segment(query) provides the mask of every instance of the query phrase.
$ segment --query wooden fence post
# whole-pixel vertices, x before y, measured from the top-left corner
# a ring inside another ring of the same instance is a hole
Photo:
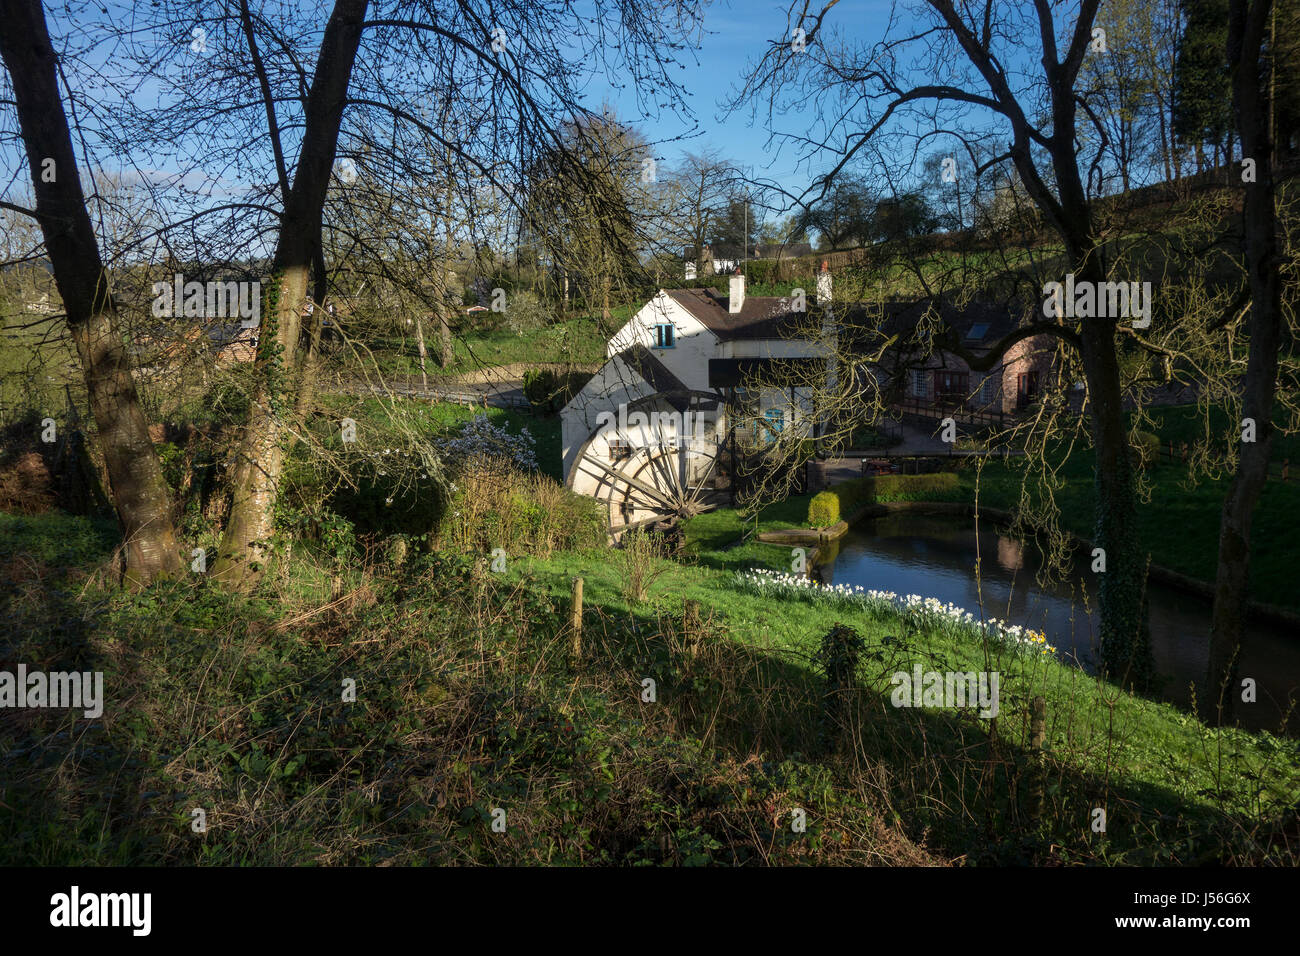
[[[572,584],[572,607],[571,626],[572,654],[575,659],[582,657],[582,641],[583,577],[574,577]]]
[[[1030,813],[1035,824],[1041,824],[1045,801],[1045,697],[1037,696],[1032,700],[1030,746],[1033,763],[1033,789]]]
[[[685,645],[688,656],[692,659],[698,657],[699,647],[699,631],[701,614],[700,610],[701,606],[699,600],[687,599],[684,603],[684,617]]]

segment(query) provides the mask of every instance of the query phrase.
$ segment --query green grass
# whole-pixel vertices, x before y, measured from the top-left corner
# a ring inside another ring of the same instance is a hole
[[[56,512],[34,515],[17,515],[0,512],[0,559],[12,559],[20,555],[56,569],[64,569],[96,564],[108,558],[120,539],[117,522],[110,518],[89,518]]]
[[[79,365],[62,321],[49,320],[31,328],[19,327],[39,317],[29,313],[7,314],[17,305],[0,302],[0,314],[5,314],[5,326],[0,331],[0,425],[19,419],[28,408],[45,415],[61,416],[66,407],[65,383],[73,386],[74,395],[84,389]]]
[[[401,566],[349,560],[340,567],[346,598],[327,607],[329,579],[290,568],[287,589],[273,576],[252,596],[228,595],[195,576],[137,593],[92,591],[86,599],[41,586],[42,575],[0,582],[10,625],[0,659],[56,662],[105,671],[105,686],[119,688],[95,734],[57,734],[70,720],[54,712],[0,725],[0,766],[7,783],[0,819],[0,859],[10,863],[187,864],[905,863],[960,857],[969,863],[1179,863],[1261,860],[1277,814],[1300,796],[1294,741],[1234,730],[1212,731],[1176,708],[1122,693],[1049,656],[1018,654],[816,597],[771,598],[737,585],[732,554],[710,548],[740,528],[738,517],[709,515],[692,526],[693,560],[665,561],[645,603],[626,600],[620,554],[603,549],[537,558],[511,553],[504,575],[487,571],[487,556],[414,554]],[[888,675],[917,663],[935,670],[997,670],[1001,714],[994,724],[967,712],[890,707]],[[852,752],[840,751],[824,715],[825,680],[818,656],[822,637],[838,623],[853,626],[864,642],[851,710]],[[37,525],[12,519],[0,524],[6,540],[40,560],[94,561],[109,543],[83,518]],[[1040,832],[1024,814],[1033,763],[1027,751],[1029,700],[1047,698],[1046,812]],[[585,579],[584,659],[569,662],[568,601],[573,576]],[[800,503],[791,500],[759,521],[794,527]],[[784,821],[793,805],[808,810],[809,832],[796,839]],[[191,806],[208,808],[209,832],[197,836],[188,827]],[[1093,835],[1087,823],[1093,806],[1108,809],[1107,837]],[[489,830],[492,808],[506,807],[512,821],[506,837]],[[685,601],[699,600],[705,619],[687,632]],[[637,698],[647,675],[659,685],[653,707]],[[356,680],[357,702],[340,700],[344,678]],[[775,549],[771,568],[785,568],[789,549]],[[321,559],[302,547],[295,563]],[[80,543],[66,553],[52,536]]]
[[[454,362],[447,370],[439,369],[434,354],[434,343],[426,329],[427,367],[430,373],[449,374],[465,373],[484,368],[520,363],[535,364],[543,363],[593,365],[604,361],[608,336],[600,334],[598,316],[578,316],[548,326],[519,333],[504,328],[493,331],[472,328],[453,337]],[[387,374],[407,376],[420,373],[416,338],[412,335],[373,337],[367,341],[381,370]],[[635,310],[630,304],[611,309],[612,322],[616,328],[628,320]]]
[[[1047,699],[1049,744],[1060,778],[1061,815],[1086,831],[1087,804],[1107,806],[1111,821],[1120,818],[1128,835],[1160,823],[1161,816],[1205,822],[1218,811],[1245,813],[1253,797],[1241,774],[1244,768],[1269,780],[1266,786],[1283,807],[1300,796],[1294,743],[1235,730],[1211,731],[1177,707],[1116,691],[1061,660],[1038,654],[1023,655],[931,632],[907,634],[898,620],[879,620],[849,606],[819,599],[772,601],[743,591],[718,555],[702,555],[698,565],[667,564],[645,605],[630,604],[624,595],[620,571],[604,552],[516,562],[514,574],[545,587],[558,602],[568,594],[572,577],[582,576],[587,603],[599,605],[604,614],[658,618],[680,614],[687,600],[700,601],[727,639],[787,663],[783,678],[816,686],[817,674],[811,663],[823,635],[840,623],[857,629],[886,671],[908,670],[914,662],[938,670],[997,670],[1001,675],[1002,731],[1009,746],[1024,746],[1030,699],[1041,694]],[[866,753],[899,772],[898,762],[921,759],[948,744],[971,746],[971,724],[959,728],[945,720],[886,731],[879,724],[898,720],[898,712],[884,706],[889,683],[868,681],[869,699],[877,702],[873,730],[862,734],[880,749]],[[916,793],[910,820],[924,820],[942,833],[956,823],[927,807],[928,800],[955,799],[967,790],[950,778],[927,795]],[[1117,854],[1140,853],[1127,836],[1114,837]],[[777,549],[768,567],[787,571],[788,549]],[[895,793],[896,807],[909,801],[901,790]],[[1231,761],[1241,770],[1222,770]]]
[[[785,564],[789,563],[790,548],[757,541],[754,534],[755,518],[743,516],[737,509],[721,508],[694,517],[682,523],[685,539],[684,551],[692,559],[716,568],[732,569],[753,566],[770,566],[785,556]],[[763,508],[758,515],[758,528],[761,532],[806,527],[807,505],[811,495],[799,495]]]

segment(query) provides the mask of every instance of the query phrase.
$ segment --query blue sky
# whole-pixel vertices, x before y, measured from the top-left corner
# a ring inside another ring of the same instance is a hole
[[[742,83],[747,67],[759,59],[771,41],[790,42],[788,11],[794,0],[713,0],[706,9],[699,48],[678,54],[686,69],[674,71],[685,90],[691,116],[678,115],[667,109],[646,116],[638,105],[636,92],[630,88],[616,89],[602,75],[589,81],[586,100],[593,108],[608,101],[620,119],[633,124],[654,144],[657,157],[670,166],[678,162],[684,152],[714,148],[757,180],[773,180],[796,195],[834,162],[834,156],[820,156],[805,164],[791,147],[771,138],[766,113],[753,116],[748,108],[723,116],[723,104]],[[892,5],[891,0],[840,0],[824,24],[829,32],[840,32],[867,44],[883,38]],[[809,110],[774,116],[775,131],[805,134],[819,118]],[[194,172],[190,185],[220,199],[223,169],[214,168]],[[65,11],[51,4],[46,9],[55,38],[76,32]],[[99,11],[79,5],[73,19],[93,31]],[[102,152],[94,158],[110,169],[128,169],[134,164]],[[26,170],[11,141],[5,148],[7,171]],[[92,67],[109,66],[102,58],[111,57],[111,46],[99,46],[90,57]],[[148,81],[135,95],[146,97],[161,87]],[[166,158],[159,158],[156,168],[164,173],[175,168]],[[179,56],[185,57],[187,37],[177,35]],[[814,0],[808,5],[816,12],[825,0]],[[82,86],[86,77],[73,75],[74,86]],[[135,157],[147,169],[154,165],[144,157]],[[112,16],[120,17],[122,7],[115,7]]]
[[[826,160],[816,161],[811,174],[788,145],[778,152],[779,142],[770,142],[766,112],[751,118],[749,109],[724,117],[721,104],[740,86],[748,65],[760,58],[768,42],[780,38],[788,39],[788,13],[792,0],[714,0],[704,15],[705,34],[694,63],[684,54],[687,69],[679,72],[698,126],[694,138],[684,143],[668,142],[693,130],[692,123],[663,110],[659,117],[641,115],[633,91],[606,92],[620,119],[634,124],[652,141],[661,141],[656,154],[671,164],[687,151],[699,151],[708,145],[718,148],[726,157],[751,170],[755,177],[775,179],[792,192],[799,192],[829,164]],[[884,37],[892,0],[840,0],[824,24],[830,29],[855,33],[871,43]],[[792,113],[772,119],[776,131],[805,132],[816,118],[812,115]],[[815,11],[820,9],[824,0],[816,0],[808,5]],[[600,100],[600,90],[592,90],[593,99]]]

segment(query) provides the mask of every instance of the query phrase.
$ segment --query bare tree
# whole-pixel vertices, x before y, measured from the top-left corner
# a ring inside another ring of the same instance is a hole
[[[908,153],[898,126],[906,116],[917,121],[916,145],[942,131],[966,144],[967,171],[980,145],[996,139],[1004,145],[974,169],[976,173],[1009,161],[1044,222],[1057,234],[1073,281],[1100,287],[1112,265],[1095,220],[1095,170],[1103,157],[1079,157],[1080,127],[1092,127],[1099,142],[1106,138],[1095,117],[1080,108],[1079,76],[1094,44],[1093,28],[1100,0],[1084,0],[1060,23],[1056,6],[1040,0],[1031,9],[990,1],[976,8],[958,7],[949,0],[929,0],[914,7],[919,22],[893,23],[896,30],[871,47],[829,37],[832,2],[813,12],[803,2],[791,6],[789,34],[770,46],[732,107],[765,104],[770,117],[797,103],[826,117],[820,131],[798,137],[836,156],[835,164],[821,182],[823,192],[867,144],[892,139],[896,157]],[[1051,335],[1077,354],[1086,388],[1095,460],[1096,540],[1109,562],[1099,590],[1102,659],[1106,672],[1117,679],[1145,679],[1150,669],[1144,602],[1146,571],[1136,518],[1135,473],[1125,425],[1118,323],[1114,316],[1074,320],[1039,312],[1002,344],[1006,347],[1032,334]],[[1029,36],[1037,40],[1036,56],[1012,66]],[[994,364],[1005,350],[996,348],[976,361]],[[961,342],[948,334],[951,351],[962,354]],[[798,29],[803,43],[789,41]]]
[[[674,170],[668,179],[671,196],[667,216],[671,230],[680,245],[694,250],[696,275],[704,278],[704,246],[716,238],[739,172],[732,163],[713,150],[686,153],[678,169]]]
[[[127,581],[139,585],[179,571],[182,565],[170,512],[169,495],[131,372],[127,351],[116,327],[116,306],[84,197],[72,139],[58,88],[58,64],[39,0],[3,0],[0,9],[6,27],[0,37],[0,52],[8,72],[37,202],[30,213],[40,225],[71,333],[81,363],[105,461],[112,495],[125,537]]]
[[[1273,421],[1284,322],[1282,290],[1283,259],[1279,245],[1275,179],[1276,151],[1272,128],[1272,77],[1276,67],[1276,51],[1269,46],[1273,0],[1231,0],[1227,58],[1230,65],[1236,126],[1243,152],[1245,198],[1242,213],[1243,255],[1250,293],[1249,350],[1241,392],[1242,423],[1254,426],[1254,440],[1241,442],[1238,463],[1222,509],[1208,675],[1209,688],[1218,696],[1217,719],[1224,720],[1233,713],[1235,700],[1234,680],[1247,603],[1252,516],[1265,484],[1275,429]]]
[[[664,98],[681,100],[669,71],[676,42],[696,28],[701,3],[646,4],[632,0],[600,0],[593,6],[567,2],[544,7],[518,0],[502,3],[414,0],[367,21],[365,0],[337,0],[325,26],[314,71],[307,70],[296,57],[288,28],[240,5],[235,34],[229,17],[219,17],[212,26],[243,38],[241,50],[219,71],[205,121],[230,124],[232,95],[247,123],[251,102],[264,112],[264,126],[255,139],[270,142],[278,194],[265,197],[282,205],[277,224],[269,327],[262,329],[258,387],[232,482],[232,505],[214,574],[237,585],[253,584],[266,563],[283,452],[281,410],[299,375],[300,321],[312,271],[319,259],[323,210],[342,129],[347,126],[347,147],[341,154],[368,174],[399,180],[425,171],[412,168],[402,151],[407,139],[430,136],[518,201],[520,177],[506,182],[498,166],[520,173],[541,150],[561,147],[560,119],[580,115],[580,65],[588,55]],[[436,98],[489,105],[490,118],[459,141],[420,118],[420,104],[432,91]],[[297,103],[302,132],[296,168],[291,178],[280,107]],[[178,114],[165,110],[160,113],[164,129],[174,129]],[[260,93],[250,97],[246,66],[251,64]]]

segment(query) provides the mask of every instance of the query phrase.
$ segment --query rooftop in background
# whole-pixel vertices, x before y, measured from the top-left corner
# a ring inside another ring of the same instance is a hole
[[[853,304],[846,312],[837,312],[837,323],[864,331],[877,328],[886,335],[904,334],[915,330],[929,312],[937,324],[941,321],[960,332],[966,346],[976,349],[990,345],[1016,328],[1019,323],[1016,312],[1005,303],[972,302],[960,307],[947,303],[936,303],[928,300]],[[704,288],[668,289],[664,291],[723,341],[806,337],[816,320],[816,307],[810,298],[807,303],[808,311],[793,311],[789,297],[746,296],[740,313],[729,313],[727,294]]]
[[[706,244],[704,248],[704,257],[727,260],[792,258],[812,255],[813,251],[811,244],[806,242],[782,244],[778,243],[756,244],[745,251],[741,246],[725,244]],[[684,260],[693,261],[699,258],[695,246],[687,246],[684,251]]]

